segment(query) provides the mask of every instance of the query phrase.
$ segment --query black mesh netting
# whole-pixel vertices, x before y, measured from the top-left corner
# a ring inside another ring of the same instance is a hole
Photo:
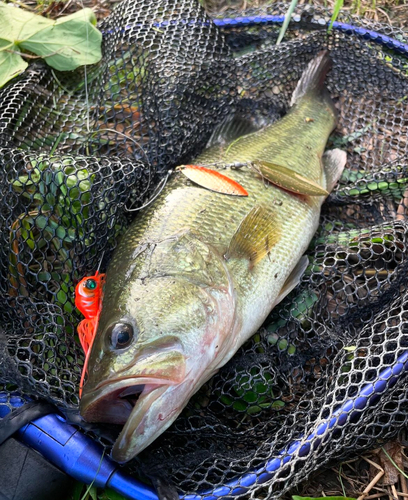
[[[406,234],[408,199],[408,55],[377,43],[373,36],[335,30],[329,35],[323,21],[329,20],[327,12],[299,7],[283,44],[275,45],[279,25],[256,23],[217,28],[194,0],[123,1],[100,26],[104,34],[103,60],[99,65],[65,75],[37,63],[0,93],[1,198],[0,207],[0,270],[1,296],[0,375],[4,390],[14,389],[49,400],[70,413],[76,411],[83,354],[74,331],[80,317],[73,304],[74,287],[80,278],[95,271],[101,259],[104,270],[116,243],[132,216],[125,208],[144,204],[169,169],[194,157],[205,145],[216,125],[232,113],[239,112],[259,127],[279,118],[286,110],[295,85],[308,62],[324,47],[329,47],[334,64],[326,82],[339,110],[340,121],[328,144],[348,151],[347,171],[323,207],[320,227],[308,251],[310,265],[299,287],[272,312],[265,325],[224,368],[197,393],[176,423],[132,463],[129,469],[141,474],[154,470],[172,480],[181,492],[210,490],[246,472],[256,470],[296,440],[309,435],[344,402],[354,397],[364,384],[378,380],[380,373],[408,349],[408,243]],[[320,466],[391,438],[408,420],[408,400],[405,389],[406,377],[403,372],[396,383],[364,409],[353,411],[345,424],[313,441],[311,454],[296,453],[280,471],[265,484],[256,483],[245,495],[253,499],[282,494]],[[341,15],[339,21],[364,27],[407,44],[408,35],[397,29]],[[282,15],[287,6],[276,5],[267,10],[223,13],[223,17]]]

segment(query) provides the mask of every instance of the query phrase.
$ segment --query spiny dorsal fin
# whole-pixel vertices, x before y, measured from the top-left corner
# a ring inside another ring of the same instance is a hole
[[[341,176],[347,161],[347,155],[345,151],[338,149],[333,149],[325,152],[322,158],[323,165],[326,178],[326,188],[330,193],[340,178]]]
[[[320,185],[308,179],[291,169],[274,163],[261,160],[257,160],[253,162],[255,166],[260,172],[263,177],[273,184],[295,194],[314,196],[328,196],[329,192]]]
[[[307,256],[303,256],[299,261],[286,280],[275,302],[274,303],[274,307],[278,304],[298,285],[309,263]]]
[[[280,231],[280,227],[277,222],[276,215],[272,208],[261,205],[257,205],[244,217],[232,238],[225,256],[227,260],[231,258],[246,258],[250,261],[251,265],[255,265],[268,255],[272,248],[279,240],[281,236]]]
[[[235,140],[240,137],[256,131],[257,129],[253,123],[237,114],[231,114],[226,117],[214,130],[206,146],[206,148],[212,147],[220,144],[225,145]]]
[[[248,192],[238,182],[215,170],[195,165],[184,165],[176,168],[179,170],[189,179],[193,182],[209,190],[224,194],[238,196],[248,196]]]
[[[292,106],[298,102],[304,95],[310,92],[319,92],[323,91],[325,78],[332,65],[327,49],[319,53],[308,65],[298,83],[292,96],[290,105]]]

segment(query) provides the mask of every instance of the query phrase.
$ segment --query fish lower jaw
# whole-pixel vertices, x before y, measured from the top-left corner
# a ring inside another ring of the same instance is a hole
[[[102,387],[98,390],[83,397],[80,404],[80,412],[83,418],[88,422],[93,422],[123,425],[127,422],[140,397],[148,395],[152,391],[160,387],[165,387],[170,384],[163,384],[163,381],[151,379],[127,379],[111,385]]]

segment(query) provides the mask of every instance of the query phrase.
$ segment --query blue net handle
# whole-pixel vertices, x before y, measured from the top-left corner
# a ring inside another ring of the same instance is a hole
[[[333,24],[333,29],[343,32],[349,35],[355,35],[387,47],[405,55],[408,55],[408,44],[402,42],[398,40],[372,30],[370,30],[345,23],[335,21]],[[214,24],[221,28],[248,27],[257,25],[280,24],[284,22],[285,16],[279,15],[266,15],[262,16],[254,16],[218,19],[213,19]],[[323,27],[325,26],[328,28],[330,23],[323,20],[317,24]]]

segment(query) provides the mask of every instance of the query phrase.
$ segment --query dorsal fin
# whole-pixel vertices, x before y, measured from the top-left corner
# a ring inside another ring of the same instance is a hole
[[[218,145],[225,145],[232,142],[240,137],[256,131],[257,127],[247,119],[244,118],[238,114],[231,114],[226,117],[214,130],[207,144],[206,148],[212,147]]]
[[[276,215],[272,208],[262,205],[257,205],[244,217],[232,238],[225,256],[226,260],[233,258],[244,258],[248,259],[251,265],[255,265],[268,255],[272,248],[280,239],[281,235],[280,226],[277,221]]]
[[[319,93],[323,91],[324,87],[325,78],[332,65],[331,59],[327,50],[324,50],[319,53],[308,65],[302,75],[292,96],[290,105],[292,106],[298,102],[304,95],[311,92],[315,92]]]

